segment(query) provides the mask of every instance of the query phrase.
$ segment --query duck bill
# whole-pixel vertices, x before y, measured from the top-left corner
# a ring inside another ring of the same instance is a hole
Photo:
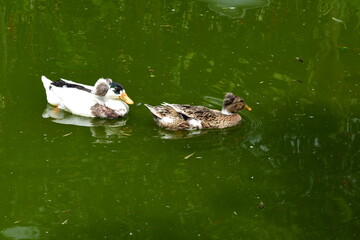
[[[245,110],[250,111],[253,109],[247,105],[245,105],[244,108]]]
[[[118,97],[126,103],[132,105],[130,104],[134,104],[133,100],[131,100],[125,92],[122,92],[120,96]]]

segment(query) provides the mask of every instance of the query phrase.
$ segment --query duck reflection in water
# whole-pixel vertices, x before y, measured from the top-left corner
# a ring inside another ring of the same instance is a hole
[[[162,139],[184,139],[189,138],[198,137],[202,135],[206,134],[210,131],[208,130],[203,130],[185,131],[170,131],[160,128],[157,129],[158,135],[158,137]]]
[[[269,0],[202,0],[200,1],[208,2],[210,10],[214,11],[223,16],[226,16],[232,18],[241,18],[245,17],[246,11],[248,9],[252,9],[267,6],[270,4]]]
[[[107,119],[94,118],[90,118],[74,115],[48,105],[45,109],[42,115],[43,118],[52,118],[52,122],[60,124],[77,126],[88,127],[90,130],[93,137],[98,138],[106,138],[112,135],[117,135],[121,137],[126,137],[130,136],[130,131],[118,128],[125,126],[128,118],[115,119],[111,120]]]

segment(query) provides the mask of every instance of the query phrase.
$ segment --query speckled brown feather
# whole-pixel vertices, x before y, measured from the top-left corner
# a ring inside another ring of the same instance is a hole
[[[123,116],[119,114],[114,110],[104,105],[97,103],[95,105],[91,107],[91,111],[92,113],[95,117],[104,118],[114,118],[112,119],[118,118]]]
[[[167,105],[156,106],[152,106],[147,104],[144,105],[150,110],[153,115],[154,120],[159,126],[169,130],[185,130],[190,128],[190,124],[184,119],[182,115],[178,113],[171,107]],[[172,119],[174,121],[171,123],[166,123],[166,121],[162,121],[162,120],[167,117]]]
[[[109,84],[113,82],[112,81],[111,79],[103,79],[103,81],[99,83],[96,84],[94,88],[93,93],[98,96],[104,97],[107,93],[110,88]]]
[[[185,115],[190,118],[198,119],[200,120],[211,121],[215,120],[218,116],[217,116],[220,112],[221,111],[209,109],[205,107],[201,106],[182,105],[178,104],[169,104],[176,112],[181,113]]]
[[[241,119],[240,115],[236,114],[232,115],[226,115],[222,114],[219,110],[211,109],[201,106],[182,105],[176,104],[170,104],[171,107],[175,108],[177,112],[187,116],[189,118],[199,120],[201,121],[202,128],[206,129],[209,128],[224,128],[233,126],[239,123]]]
[[[241,109],[245,109],[252,110],[247,107],[243,99],[231,93],[226,93],[224,100],[223,112],[201,106],[196,106],[176,104],[168,104],[166,103],[160,106],[152,106],[145,104],[145,105],[152,113],[154,119],[159,126],[171,130],[182,130],[216,128],[224,128],[237,125],[241,120],[241,116],[235,113]]]
[[[101,84],[99,84],[94,91],[94,94],[98,96],[104,97],[109,89],[109,86],[107,84],[103,83]]]

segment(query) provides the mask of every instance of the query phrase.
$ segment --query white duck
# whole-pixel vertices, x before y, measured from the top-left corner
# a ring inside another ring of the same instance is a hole
[[[134,103],[127,95],[122,85],[109,79],[100,78],[93,87],[88,85],[78,83],[63,79],[54,82],[43,76],[41,78],[45,89],[48,103],[66,111],[70,112],[76,115],[88,117],[111,118],[119,118],[125,116],[129,111],[129,106],[126,104],[132,104]]]

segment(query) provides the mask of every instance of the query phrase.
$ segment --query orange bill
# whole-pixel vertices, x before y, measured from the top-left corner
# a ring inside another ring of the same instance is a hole
[[[245,105],[244,109],[248,111],[251,111],[252,110],[251,107],[250,107],[247,105]]]
[[[120,96],[120,99],[124,101],[125,103],[130,104],[134,104],[134,102],[130,99],[126,93],[127,92],[122,92]]]

